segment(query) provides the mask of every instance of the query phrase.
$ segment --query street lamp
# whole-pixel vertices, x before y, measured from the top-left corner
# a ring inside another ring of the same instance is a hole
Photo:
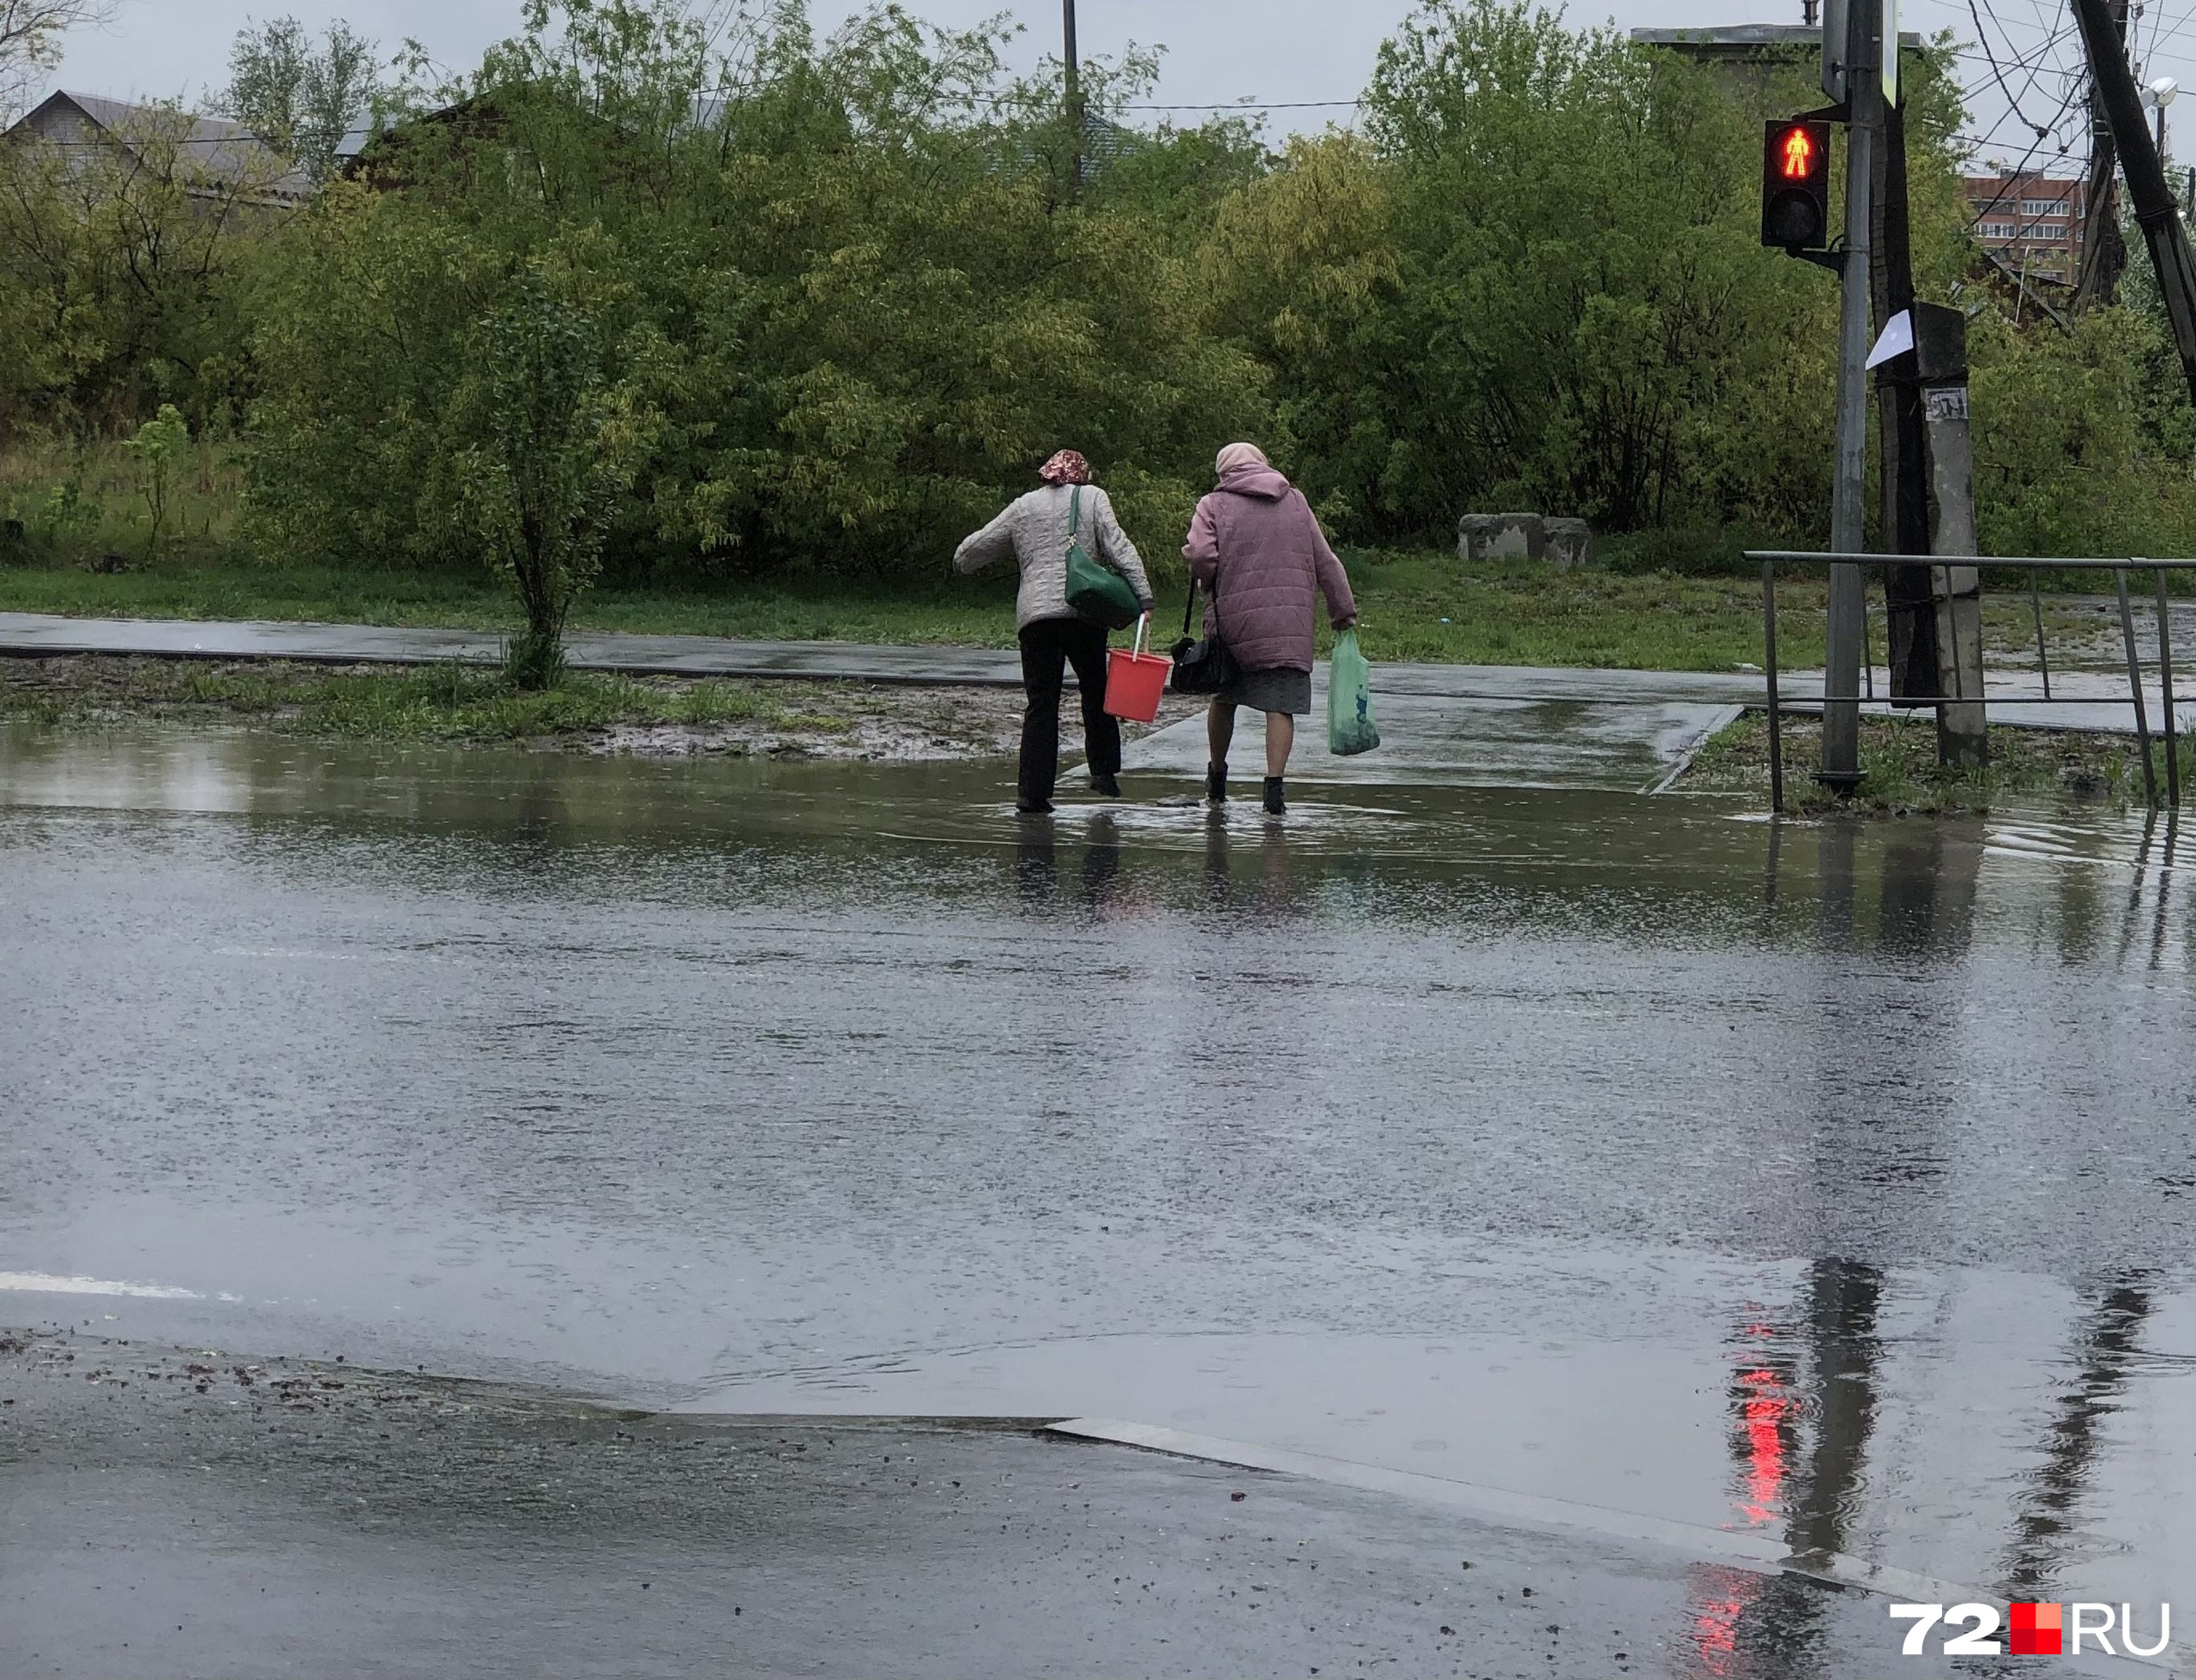
[[[2153,105],[2156,114],[2156,142],[2162,163],[2165,154],[2164,135],[2165,110],[2177,94],[2178,87],[2175,80],[2169,76],[2163,76],[2151,81],[2145,91],[2145,100]]]

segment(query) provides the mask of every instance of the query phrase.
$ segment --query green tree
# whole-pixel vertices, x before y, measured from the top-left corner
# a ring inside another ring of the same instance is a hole
[[[655,418],[626,386],[609,382],[597,313],[573,294],[575,274],[567,263],[535,262],[516,277],[474,331],[473,365],[458,400],[465,430],[473,439],[455,463],[463,515],[490,563],[512,582],[528,628],[509,649],[508,671],[520,687],[550,686],[563,671],[562,635],[571,605],[599,571],[602,545],[620,497],[630,485],[648,448]]]
[[[143,424],[124,444],[138,467],[141,490],[148,510],[148,560],[157,559],[165,533],[174,465],[190,447],[190,430],[179,411],[172,404],[162,403],[155,418]]]
[[[237,33],[231,51],[231,80],[222,97],[222,109],[324,182],[335,168],[335,150],[346,133],[364,117],[369,119],[383,91],[377,45],[340,19],[329,22],[317,46],[298,19],[286,16],[248,26]]]

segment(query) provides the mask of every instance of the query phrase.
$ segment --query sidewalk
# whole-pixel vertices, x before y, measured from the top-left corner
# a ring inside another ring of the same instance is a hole
[[[81,618],[0,611],[0,656],[130,655],[221,659],[281,659],[335,664],[493,663],[502,657],[502,637],[486,631],[335,624]],[[566,638],[569,662],[576,669],[687,677],[790,678],[985,687],[1019,686],[1019,657],[1014,651],[938,646],[903,647],[843,642],[744,641],[706,636],[580,631]],[[1765,682],[1759,673],[1660,671],[1399,663],[1374,665],[1374,686],[1381,694],[1506,704],[1561,702],[1597,705],[1645,704],[1654,708],[1762,708],[1766,702]],[[1993,713],[1993,721],[2013,726],[2133,732],[2125,677],[2093,670],[2055,672],[2053,696],[2102,702],[2011,706]],[[1780,692],[1787,710],[1811,710],[1822,694],[1820,671],[1786,671]],[[1988,689],[1992,698],[2042,697],[2042,683],[2032,671],[1994,671]],[[2153,732],[2163,726],[2163,699],[2154,677],[2145,681],[2147,715]],[[2179,686],[2177,711],[2185,720],[2196,677],[2192,670]],[[1878,669],[1875,691],[1888,693],[1888,672]]]

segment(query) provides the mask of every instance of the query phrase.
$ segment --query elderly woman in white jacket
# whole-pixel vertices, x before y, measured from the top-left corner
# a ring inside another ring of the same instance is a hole
[[[1077,612],[1068,603],[1066,569],[1071,502],[1080,489],[1080,534],[1087,552],[1123,575],[1148,614],[1154,598],[1139,555],[1119,526],[1106,491],[1092,484],[1087,460],[1078,452],[1063,449],[1039,469],[1043,485],[1014,501],[985,527],[964,539],[955,554],[954,570],[964,575],[1011,557],[1021,566],[1017,618],[1027,704],[1021,741],[1017,809],[1025,813],[1049,812],[1058,774],[1059,704],[1065,664],[1071,662],[1078,682],[1091,782],[1101,795],[1118,798],[1121,745],[1118,720],[1103,709],[1107,661],[1107,631]]]

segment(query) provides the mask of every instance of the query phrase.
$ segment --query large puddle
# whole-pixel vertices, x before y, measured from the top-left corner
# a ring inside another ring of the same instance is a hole
[[[69,735],[0,730],[0,1321],[59,1318],[130,1336],[534,1379],[689,1410],[1109,1415],[1789,1538],[2016,1596],[2157,1602],[2196,1563],[2196,1143],[2189,916],[2196,843],[2117,811],[2037,809],[1970,822],[1774,826],[1724,799],[1407,785],[1305,787],[1287,822],[1149,803],[1015,819],[1006,766],[667,765],[528,754],[395,752],[216,734]]]

